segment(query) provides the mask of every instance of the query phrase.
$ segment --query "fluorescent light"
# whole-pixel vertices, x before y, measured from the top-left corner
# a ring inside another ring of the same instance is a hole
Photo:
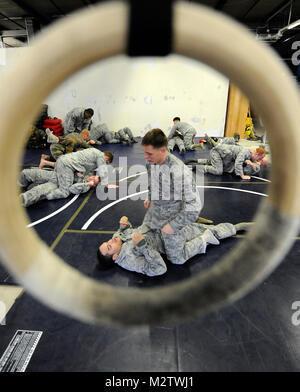
[[[288,29],[292,29],[298,26],[299,24],[300,26],[300,19],[298,19],[298,20],[287,26],[285,27]]]

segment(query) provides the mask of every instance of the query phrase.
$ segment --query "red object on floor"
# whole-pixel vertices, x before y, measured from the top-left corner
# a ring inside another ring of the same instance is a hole
[[[62,125],[62,120],[60,119],[55,119],[49,118],[45,120],[43,126],[45,129],[48,128],[52,131],[55,136],[61,136],[63,135],[63,131],[64,129]]]
[[[62,123],[62,120],[60,119],[55,119],[49,118],[44,120],[44,125],[57,125]]]

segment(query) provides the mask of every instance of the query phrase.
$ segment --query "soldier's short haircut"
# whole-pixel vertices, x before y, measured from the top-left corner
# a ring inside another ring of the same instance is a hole
[[[256,148],[256,152],[257,154],[265,156],[266,154],[266,150],[262,147],[258,147],[260,148]]]
[[[98,264],[98,268],[101,270],[107,270],[113,267],[115,263],[111,256],[105,256],[100,252],[99,247],[97,251]]]
[[[181,122],[180,117],[174,117],[173,120],[173,122],[178,120],[179,122],[180,120]]]
[[[109,151],[105,151],[104,154],[105,155],[109,157],[109,162],[107,163],[111,163],[113,160],[114,156],[113,152]]]
[[[94,114],[94,110],[91,108],[87,108],[89,109],[85,109],[85,112],[89,113],[92,117]]]
[[[142,140],[142,145],[147,146],[151,145],[153,148],[157,148],[166,147],[168,143],[168,140],[166,136],[162,130],[158,128],[150,130],[146,133]]]

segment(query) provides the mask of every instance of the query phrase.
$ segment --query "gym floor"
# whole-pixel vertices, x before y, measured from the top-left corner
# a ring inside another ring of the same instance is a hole
[[[0,359],[17,330],[43,331],[42,336],[27,367],[26,372],[78,371],[119,372],[157,371],[161,372],[246,371],[300,371],[300,327],[292,324],[292,303],[300,299],[300,272],[297,264],[300,252],[300,241],[298,236],[292,249],[280,266],[267,280],[240,301],[217,312],[172,326],[168,325],[127,329],[87,325],[52,311],[23,291],[5,269],[0,265],[0,293],[11,297],[5,324],[0,327]],[[64,200],[42,201],[26,209],[27,213],[41,239],[69,264],[92,278],[115,286],[130,287],[151,287],[170,284],[187,278],[211,266],[243,239],[243,234],[222,241],[219,246],[208,246],[206,255],[198,255],[180,267],[167,262],[168,272],[163,276],[151,278],[116,267],[106,272],[97,270],[96,250],[100,243],[108,239],[117,228],[120,216],[127,215],[135,227],[142,222],[145,212],[142,200],[134,201],[127,199],[108,208],[95,218],[85,230],[81,228],[95,213],[112,202],[98,200],[94,191]],[[215,224],[223,222],[237,223],[243,221],[252,221],[259,202],[268,192],[267,169],[259,178],[243,181],[231,175],[215,176],[205,175],[205,201],[201,216],[213,220]],[[118,164],[119,156],[127,156],[129,166],[136,164],[145,164],[141,143],[132,146],[108,145],[102,149],[115,151],[114,165]],[[23,163],[25,167],[38,166],[41,150],[26,150]],[[199,149],[195,152],[188,152],[184,158],[205,157],[209,154]],[[48,216],[72,201],[66,208],[52,216]]]

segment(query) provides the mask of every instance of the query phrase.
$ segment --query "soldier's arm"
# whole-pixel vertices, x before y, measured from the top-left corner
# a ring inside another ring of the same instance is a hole
[[[122,238],[123,238],[125,234],[125,238],[126,237],[130,238],[131,234],[131,231],[133,228],[130,222],[128,221],[129,222],[125,225],[123,225],[120,223],[119,229],[114,233],[113,238],[117,237]]]
[[[93,144],[87,143],[86,141],[82,141],[77,148],[80,148],[85,149],[93,147]]]
[[[146,243],[145,239],[142,239],[134,248],[139,255],[138,257],[139,261],[142,266],[139,272],[143,273],[148,276],[156,276],[164,274],[167,270],[166,265],[162,257],[159,252],[155,249],[151,247]]]
[[[131,223],[128,219],[128,217],[124,216],[122,218],[121,216],[120,223],[119,221],[120,225],[120,226],[118,231],[123,232],[130,228],[132,228],[132,224]]]
[[[71,115],[66,123],[65,129],[66,133],[71,133],[76,131],[76,127],[75,124],[76,120],[74,115],[72,115],[72,117]]]
[[[168,140],[172,139],[174,135],[177,130],[177,124],[174,124],[172,128],[171,129],[170,133],[168,137]]]
[[[244,175],[243,168],[243,164],[245,161],[246,160],[250,158],[251,154],[250,150],[246,149],[242,149],[237,156],[235,162],[235,174],[238,176],[242,176]]]
[[[86,193],[92,186],[87,184],[86,182],[80,182],[73,184],[69,189],[69,191],[73,194],[77,194]]]

